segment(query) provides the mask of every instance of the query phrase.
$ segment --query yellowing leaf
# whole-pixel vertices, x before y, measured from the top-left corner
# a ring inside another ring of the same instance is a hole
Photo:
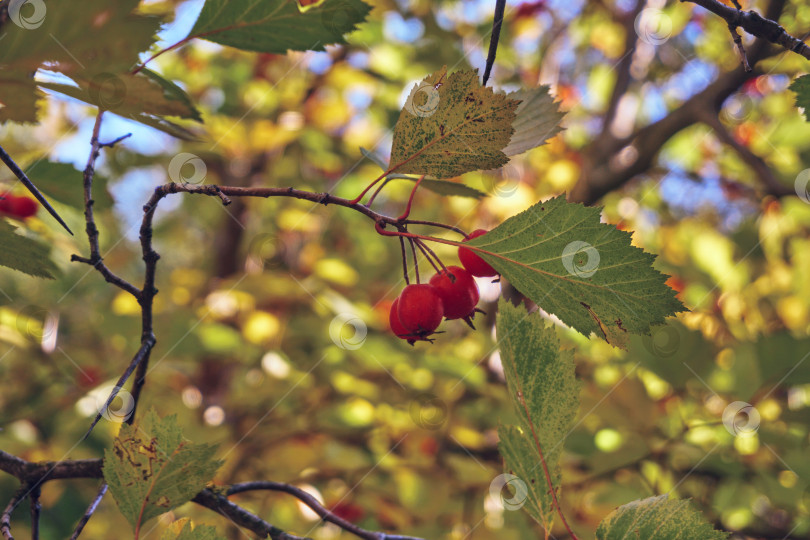
[[[496,94],[489,88],[481,86],[476,71],[462,71],[447,75],[445,67],[414,86],[400,115],[394,130],[390,172],[424,174],[440,179],[454,177],[469,171],[495,169],[504,165],[509,159],[502,151],[508,144],[513,132],[512,124],[515,119],[515,111],[519,103],[502,94]]]
[[[123,425],[111,449],[105,450],[103,474],[122,513],[137,531],[144,522],[190,500],[212,479],[221,462],[212,459],[217,447],[205,444],[193,444],[184,440],[175,415],[160,419],[154,410],[150,410],[138,425]]]

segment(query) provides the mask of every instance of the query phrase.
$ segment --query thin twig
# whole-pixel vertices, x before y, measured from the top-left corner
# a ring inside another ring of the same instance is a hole
[[[0,517],[0,532],[5,540],[14,540],[11,530],[11,515],[18,505],[27,496],[29,489],[28,483],[23,483],[14,494]]]
[[[412,240],[412,243],[416,245],[437,273],[440,273],[441,271],[430,255],[430,254],[424,243],[420,240]]]
[[[336,515],[324,507],[317,499],[307,492],[295,486],[283,483],[266,481],[255,481],[231,485],[226,494],[231,495],[252,491],[265,490],[283,492],[294,496],[306,505],[325,521],[330,522],[364,540],[423,540],[415,537],[388,534],[380,532],[366,530]]]
[[[45,198],[39,190],[14,161],[4,149],[0,146],[0,158],[19,180],[40,203],[48,212],[53,217],[73,236],[73,233],[61,217]]]
[[[399,216],[397,220],[401,222],[407,219],[410,214],[412,208],[412,204],[416,193],[422,181],[425,177],[425,175],[421,175],[416,181],[414,186],[411,192],[405,209],[403,213]]]
[[[69,540],[77,540],[83,529],[96,510],[102,499],[107,491],[108,487],[107,482],[102,482],[102,483],[96,496],[88,507],[85,513],[76,526],[72,534],[69,538]]]
[[[30,503],[31,529],[31,540],[39,540],[39,529],[41,506],[40,500],[41,490],[39,486],[35,486],[31,491],[29,495]]]
[[[99,110],[96,116],[91,139],[91,149],[83,175],[83,180],[86,232],[90,248],[90,257],[86,258],[75,255],[71,256],[71,261],[85,263],[90,265],[100,272],[106,281],[133,295],[138,300],[140,296],[140,292],[135,286],[113,273],[104,263],[100,252],[99,239],[99,231],[96,225],[93,210],[94,203],[92,192],[95,167],[102,146],[111,146],[124,138],[102,145],[99,141],[99,135],[104,111]]]
[[[745,71],[750,73],[754,70],[749,63],[745,49],[743,44],[742,39],[736,27],[729,24],[728,27],[731,34],[739,55],[741,63]]]
[[[493,18],[493,23],[485,69],[483,76],[483,85],[486,85],[493,67],[496,57],[500,34],[504,16],[506,0],[496,0],[495,10]]]

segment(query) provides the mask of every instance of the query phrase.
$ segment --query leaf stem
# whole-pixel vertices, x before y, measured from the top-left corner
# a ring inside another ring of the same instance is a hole
[[[425,175],[421,175],[416,181],[414,186],[410,194],[407,205],[404,212],[399,216],[398,221],[403,221],[408,218],[410,214],[415,194],[422,181],[425,177]]]

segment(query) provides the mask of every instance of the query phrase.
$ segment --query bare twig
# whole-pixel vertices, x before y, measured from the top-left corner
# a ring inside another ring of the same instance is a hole
[[[31,540],[39,540],[39,525],[41,508],[40,497],[41,491],[39,486],[35,486],[29,494],[30,504],[31,528]]]
[[[0,517],[0,532],[5,540],[14,540],[11,530],[11,515],[22,500],[24,500],[29,490],[29,486],[24,482],[14,494]]]
[[[503,23],[506,0],[496,0],[494,13],[492,30],[490,38],[490,42],[482,84],[486,85],[493,67],[495,61],[502,24]]]
[[[256,481],[231,485],[226,494],[231,495],[253,491],[266,490],[283,492],[291,495],[299,499],[325,521],[330,522],[364,540],[423,540],[415,537],[388,534],[380,532],[366,530],[336,515],[324,507],[314,496],[295,486],[283,483],[266,481]]]
[[[91,517],[96,510],[107,490],[108,486],[106,482],[103,482],[100,487],[98,492],[84,514],[77,524],[69,540],[76,540]]]
[[[754,71],[750,64],[748,60],[746,52],[740,35],[735,26],[729,24],[728,27],[738,52],[743,69],[747,72]]]
[[[99,232],[95,223],[93,207],[94,203],[92,194],[93,180],[95,172],[95,164],[102,146],[111,146],[125,137],[104,145],[99,142],[99,135],[104,111],[99,110],[95,120],[91,141],[91,149],[86,166],[83,173],[83,180],[85,211],[86,232],[90,247],[90,257],[86,258],[75,255],[71,256],[71,261],[86,263],[92,266],[102,274],[106,281],[133,295],[137,299],[140,295],[140,291],[133,285],[115,274],[105,265],[101,256],[99,244]]]
[[[60,224],[64,228],[73,236],[73,233],[64,221],[27,176],[6,152],[1,146],[0,148],[0,158],[19,180],[40,203]]]

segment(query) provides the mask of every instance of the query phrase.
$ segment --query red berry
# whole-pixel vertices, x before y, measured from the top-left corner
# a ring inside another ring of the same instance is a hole
[[[38,205],[36,201],[28,197],[22,196],[18,197],[14,196],[7,196],[9,200],[9,208],[8,212],[13,215],[22,219],[28,218],[33,216],[37,213]]]
[[[398,299],[397,312],[401,325],[408,331],[410,339],[424,340],[438,328],[444,316],[442,300],[435,288],[427,284],[412,284],[405,287]]]
[[[403,339],[409,339],[409,332],[402,324],[399,318],[398,309],[399,300],[397,297],[391,305],[389,316],[389,325],[394,334]]]
[[[430,285],[436,289],[442,300],[445,318],[450,319],[466,318],[472,316],[479,299],[479,291],[474,279],[466,270],[457,266],[450,266],[440,273],[433,276],[430,280]]]
[[[473,251],[467,248],[460,247],[458,251],[458,255],[461,262],[467,271],[474,276],[481,277],[492,277],[498,274],[496,270]],[[464,240],[464,242],[481,236],[489,232],[483,229],[478,229],[471,233],[468,238]]]
[[[11,203],[13,196],[9,193],[0,193],[0,212],[5,213],[10,213]]]

